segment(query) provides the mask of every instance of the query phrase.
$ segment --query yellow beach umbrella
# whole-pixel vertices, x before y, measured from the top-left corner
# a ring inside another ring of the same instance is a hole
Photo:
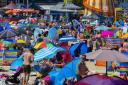
[[[39,43],[34,46],[35,49],[38,49],[42,43],[42,42]]]
[[[22,40],[17,40],[17,43],[25,43],[23,44],[27,43],[25,41],[21,39]]]

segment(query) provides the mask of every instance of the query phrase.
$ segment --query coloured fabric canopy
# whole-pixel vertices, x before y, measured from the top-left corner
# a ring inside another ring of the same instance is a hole
[[[34,61],[40,61],[44,58],[52,58],[57,54],[55,53],[65,50],[63,48],[59,47],[45,47],[47,48],[43,48],[35,53],[34,57]]]
[[[82,42],[80,43],[75,44],[70,47],[70,52],[73,58],[74,57],[80,57],[78,56],[86,53],[87,53],[88,50],[87,45],[86,43]]]
[[[48,33],[48,37],[51,41],[52,40],[56,37],[57,32],[56,28],[50,28]]]
[[[12,62],[11,65],[10,70],[16,70],[18,67],[23,65],[23,60],[22,59],[23,55],[21,55],[21,56]]]
[[[108,77],[110,76],[95,74],[97,75],[91,75],[86,77],[74,84],[75,85],[127,85],[128,83],[128,81],[122,79],[118,77]]]
[[[75,59],[70,62],[66,65],[59,71],[55,74],[57,75],[54,75],[55,79],[54,81],[54,85],[63,85],[63,83],[66,77],[67,78],[76,77],[76,74],[77,70],[76,72],[77,68],[77,64],[79,63],[80,59],[81,58],[76,58],[78,59]]]
[[[58,40],[62,42],[63,41],[77,41],[77,39],[75,37],[71,36],[64,36]]]

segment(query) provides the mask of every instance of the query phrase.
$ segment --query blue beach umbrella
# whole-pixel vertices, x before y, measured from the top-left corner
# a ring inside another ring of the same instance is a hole
[[[67,78],[76,77],[77,69],[77,64],[79,63],[80,59],[81,58],[76,58],[78,59],[75,59],[63,67],[56,76],[55,79],[54,85],[63,85],[63,83],[66,77]]]
[[[59,47],[47,47],[45,48],[44,48],[36,52],[34,56],[34,61],[40,61],[44,58],[52,58],[57,54],[55,53],[65,50],[63,48]]]
[[[4,30],[2,26],[0,26],[0,31],[3,31]]]
[[[81,43],[77,43],[71,46],[69,50],[70,50],[71,55],[74,57],[80,57],[78,56],[86,53],[87,53],[88,50],[87,45],[86,43],[82,42]]]
[[[5,29],[12,29],[10,24],[7,22],[5,23],[4,24]]]
[[[11,65],[10,70],[14,70],[15,71],[18,67],[23,65],[23,58],[22,60],[23,55],[21,55],[21,56],[12,62]]]
[[[62,42],[71,41],[77,41],[77,39],[75,37],[71,36],[64,36],[58,40]]]
[[[52,27],[54,28],[50,28],[48,34],[48,38],[52,40],[56,37],[57,32],[56,28]]]

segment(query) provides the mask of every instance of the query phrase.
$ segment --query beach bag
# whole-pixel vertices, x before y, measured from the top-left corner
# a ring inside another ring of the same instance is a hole
[[[21,82],[20,81],[17,77],[12,76],[8,77],[5,81],[5,84],[10,85],[17,85]]]
[[[6,84],[11,85],[15,85],[20,83],[20,79],[19,81],[18,77],[22,72],[23,71],[22,67],[18,67],[15,74],[11,76],[8,77],[5,81]]]

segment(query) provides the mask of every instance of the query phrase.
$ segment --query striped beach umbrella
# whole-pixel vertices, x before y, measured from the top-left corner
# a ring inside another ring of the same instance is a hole
[[[47,48],[43,48],[35,53],[34,57],[34,61],[40,61],[45,58],[52,58],[57,54],[55,53],[65,50],[63,48],[59,47],[45,47]]]
[[[62,42],[63,41],[77,41],[77,39],[75,37],[71,36],[64,36],[58,40]]]

